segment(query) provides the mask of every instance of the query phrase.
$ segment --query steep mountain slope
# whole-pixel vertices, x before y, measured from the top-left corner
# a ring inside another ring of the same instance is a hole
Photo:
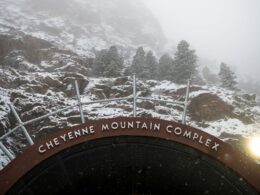
[[[164,44],[165,40],[159,25],[150,13],[140,1],[112,0],[49,0],[44,1],[30,0],[0,0],[0,6],[1,10],[0,15],[0,136],[12,129],[17,123],[8,105],[12,102],[23,122],[56,110],[76,103],[74,81],[78,81],[83,102],[99,99],[132,96],[132,81],[130,77],[112,78],[93,78],[89,72],[93,59],[94,50],[116,45],[120,47],[125,59],[129,59],[133,49],[141,45],[154,50],[160,51]],[[217,87],[197,86],[193,85],[191,89],[187,120],[188,124],[208,132],[244,150],[244,143],[247,138],[255,134],[259,133],[260,109],[256,104],[256,99],[254,95],[225,90]],[[36,140],[67,126],[72,126],[80,123],[78,107],[57,115],[39,121],[26,127],[32,136]],[[138,80],[137,85],[138,95],[169,100],[183,100],[185,93],[185,86],[172,83],[168,81],[158,81],[152,80],[146,81]],[[132,116],[132,103],[127,100],[114,103],[104,104],[95,104],[84,106],[84,113],[87,118],[91,119],[121,116]],[[181,121],[182,108],[175,105],[137,100],[138,116],[148,116],[177,121]],[[23,135],[19,131],[4,140],[4,144],[11,149],[13,153],[17,154],[27,145]],[[9,162],[0,149],[0,169]]]
[[[0,34],[0,66],[4,69],[9,68],[13,68],[16,70],[21,70],[31,72],[40,71],[40,72],[44,71],[51,72],[63,71],[80,72],[87,75],[93,59],[81,56],[69,50],[61,50],[51,43],[42,39],[36,38],[18,31],[16,31],[11,28],[6,28],[8,33],[4,34]]]
[[[130,55],[127,51],[135,49],[139,44],[157,51],[161,49],[165,43],[165,39],[160,26],[148,9],[144,6],[140,0],[133,0],[129,1],[115,0],[52,0],[39,1],[35,0],[2,0],[0,3],[0,33],[5,31],[7,27],[11,27],[16,30],[21,31],[29,35],[46,40],[55,44],[63,49],[69,49],[78,54],[86,56],[93,55],[93,50],[98,49],[106,48],[112,45],[117,45],[123,48],[126,56]]]
[[[132,80],[130,77],[112,78],[99,78],[87,77],[79,73],[63,72],[56,73],[36,72],[27,73],[24,71],[18,71],[11,68],[5,70],[5,79],[10,84],[6,89],[4,85],[1,85],[0,107],[1,113],[1,134],[15,127],[16,121],[7,104],[12,102],[23,122],[67,106],[78,103],[75,97],[74,81],[78,79],[83,102],[87,102],[98,99],[122,97],[127,97],[132,95]],[[198,128],[216,136],[246,152],[246,140],[253,135],[259,133],[260,123],[260,109],[256,104],[255,95],[241,94],[215,87],[199,86],[191,86],[190,100],[188,108],[187,124]],[[80,124],[80,115],[77,107],[70,110],[42,120],[26,126],[32,137],[36,140],[44,137],[64,127]],[[138,80],[137,85],[138,94],[142,96],[168,100],[183,100],[185,95],[185,85],[177,85],[168,81],[153,81],[155,80],[144,81]],[[118,102],[89,104],[91,105],[84,106],[84,114],[86,119],[109,118],[119,116],[132,116],[132,105],[131,101],[120,101]],[[172,104],[138,100],[137,104],[138,108],[137,110],[138,116],[160,118],[170,120],[181,121],[182,112],[182,108]],[[6,139],[4,143],[11,148],[14,153],[18,153],[26,144],[24,137],[18,132]],[[2,163],[4,165],[8,162],[2,153],[3,158]]]

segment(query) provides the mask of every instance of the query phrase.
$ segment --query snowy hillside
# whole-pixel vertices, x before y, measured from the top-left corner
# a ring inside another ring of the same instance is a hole
[[[94,53],[98,50],[116,45],[123,54],[124,60],[128,60],[139,45],[160,53],[165,44],[165,38],[158,23],[144,5],[138,0],[131,1],[115,0],[47,0],[42,1],[34,0],[0,0],[0,137],[16,126],[17,122],[10,110],[8,104],[12,102],[23,122],[76,103],[74,80],[78,81],[83,102],[100,99],[132,96],[132,77],[104,78],[94,78],[90,71],[93,65]],[[188,110],[187,124],[200,129],[218,137],[223,140],[244,151],[246,139],[255,134],[259,134],[260,124],[260,108],[257,104],[255,95],[231,91],[216,87],[191,85]],[[35,141],[65,127],[81,123],[78,107],[26,126]],[[178,85],[169,81],[142,80],[138,77],[137,90],[140,96],[157,98],[171,101],[176,100],[183,101],[185,95],[186,85]],[[122,116],[132,116],[132,101],[121,101],[104,104],[92,104],[84,107],[84,113],[87,119],[108,118]],[[137,115],[144,117],[154,117],[168,120],[181,121],[182,108],[171,104],[137,100]],[[26,145],[25,137],[19,132],[9,137],[2,142],[16,154],[19,154]],[[0,151],[0,170],[8,163],[6,156]]]
[[[61,49],[68,49],[80,55],[89,56],[93,55],[93,51],[103,49],[115,44],[124,49],[126,55],[130,55],[127,51],[131,51],[140,45],[159,51],[165,43],[165,39],[160,26],[148,9],[144,6],[140,0],[129,1],[115,0],[46,0],[42,1],[34,0],[0,0],[0,33],[8,33],[10,30],[21,31],[26,34],[48,41],[56,45]]]
[[[38,72],[27,75],[21,75],[21,72],[16,71],[15,77],[10,69],[5,71],[6,79],[13,88],[1,86],[1,134],[14,127],[16,123],[6,103],[12,102],[16,108],[23,121],[27,121],[36,117],[69,105],[77,104],[74,89],[74,80],[78,79],[83,102],[88,102],[92,100],[109,98],[124,97],[132,96],[132,77],[108,78],[91,78],[78,73],[54,73]],[[187,124],[191,126],[196,127],[238,147],[243,148],[244,141],[252,135],[256,134],[260,126],[260,109],[256,104],[254,95],[242,94],[237,94],[232,91],[223,90],[222,88],[202,86],[191,86],[190,100],[188,110]],[[179,85],[166,81],[153,81],[155,80],[144,81],[138,80],[137,85],[137,93],[141,96],[150,97],[167,100],[184,100],[186,85]],[[36,140],[67,126],[72,126],[80,123],[80,116],[77,108],[65,112],[46,119],[31,125],[27,125],[27,128]],[[131,101],[121,101],[117,102],[92,104],[84,107],[84,114],[88,119],[107,118],[122,116],[132,116],[132,105]],[[182,108],[175,105],[154,102],[143,100],[137,100],[137,116],[161,118],[168,120],[181,121]],[[25,140],[21,139],[21,135],[18,134],[7,139],[6,143],[15,153],[19,152],[21,148],[25,146]],[[2,165],[6,164],[7,160],[2,155]]]

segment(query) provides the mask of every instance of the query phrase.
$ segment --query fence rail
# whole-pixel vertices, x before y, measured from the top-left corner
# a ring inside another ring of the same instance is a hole
[[[133,100],[133,116],[136,117],[137,115],[137,106],[136,102],[139,98],[139,100],[144,100],[169,103],[179,105],[183,107],[182,122],[184,125],[186,122],[186,117],[187,109],[189,94],[189,90],[191,82],[189,79],[187,85],[186,89],[185,100],[183,101],[171,101],[159,99],[154,98],[142,97],[137,96],[136,91],[136,77],[134,73],[133,78],[133,92],[132,96],[119,98],[104,99],[96,100],[88,102],[82,102],[79,88],[78,83],[79,82],[75,81],[75,90],[78,103],[60,109],[49,113],[39,117],[23,122],[20,118],[13,105],[11,103],[9,106],[18,123],[18,125],[12,129],[2,136],[0,138],[0,147],[7,157],[12,161],[15,157],[13,153],[3,144],[3,140],[9,136],[11,134],[19,130],[21,130],[24,135],[26,138],[27,142],[31,145],[35,144],[34,143],[29,133],[25,127],[25,125],[27,125],[41,120],[46,118],[68,110],[73,108],[78,107],[81,120],[82,123],[85,123],[85,119],[84,114],[83,105],[86,105],[98,103],[102,103],[115,101],[128,100]]]

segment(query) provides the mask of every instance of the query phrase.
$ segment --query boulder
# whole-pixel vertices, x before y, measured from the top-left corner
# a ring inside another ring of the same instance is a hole
[[[143,101],[141,102],[137,102],[137,107],[142,108],[149,110],[154,110],[155,108],[154,103],[150,101]]]
[[[123,85],[129,80],[128,77],[120,77],[116,79],[115,78],[114,84],[115,86],[119,85]]]
[[[201,94],[196,97],[192,99],[190,104],[188,107],[189,115],[191,116],[192,120],[201,121],[213,121],[225,118],[226,117],[231,117],[233,116],[233,112],[232,112],[234,108],[230,105],[225,102],[216,95],[205,93],[206,94]]]
[[[170,110],[168,108],[160,106],[156,106],[156,109],[157,113],[164,115],[169,115],[170,114]]]

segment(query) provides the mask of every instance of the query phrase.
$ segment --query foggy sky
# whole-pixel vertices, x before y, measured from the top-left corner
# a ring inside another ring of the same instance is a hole
[[[192,48],[196,50],[199,57],[209,59],[217,68],[220,62],[225,62],[238,74],[247,78],[256,78],[260,83],[260,0],[143,0],[145,3],[155,15],[161,24],[167,38],[177,43],[181,40],[186,40],[190,43]]]

